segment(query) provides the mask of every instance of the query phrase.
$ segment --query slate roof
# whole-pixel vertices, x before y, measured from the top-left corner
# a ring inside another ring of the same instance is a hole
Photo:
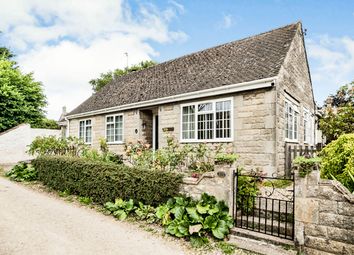
[[[202,90],[233,84],[261,79],[276,76],[281,68],[297,29],[302,26],[299,22],[253,36],[221,45],[177,58],[146,69],[128,74],[113,81],[98,92],[94,94],[67,115],[83,113],[101,109],[160,98]]]

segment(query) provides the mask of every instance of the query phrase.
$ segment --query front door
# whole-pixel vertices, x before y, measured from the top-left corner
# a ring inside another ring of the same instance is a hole
[[[153,149],[156,150],[159,148],[159,117],[158,115],[154,115],[153,124]]]

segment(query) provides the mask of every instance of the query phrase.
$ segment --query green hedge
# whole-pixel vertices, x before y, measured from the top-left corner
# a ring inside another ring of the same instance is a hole
[[[33,165],[38,172],[38,179],[48,186],[56,190],[63,191],[67,191],[73,194],[87,197],[91,197],[93,201],[103,204],[116,198],[128,199],[132,198],[143,203],[151,205],[157,205],[164,202],[169,198],[177,194],[182,180],[182,176],[173,173],[132,168],[124,165],[118,165],[110,163],[96,162],[81,158],[62,156],[41,156],[33,161]]]

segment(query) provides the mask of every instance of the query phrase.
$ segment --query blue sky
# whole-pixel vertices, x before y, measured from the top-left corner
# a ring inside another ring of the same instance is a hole
[[[307,31],[306,42],[316,101],[321,104],[328,94],[334,93],[339,86],[354,80],[354,1],[350,0],[302,0],[235,0],[231,1],[201,0],[190,1],[175,0],[159,1],[137,0],[108,0],[102,1],[78,0],[74,1],[66,0],[58,1],[20,0],[10,1],[0,0],[0,4],[5,7],[0,9],[0,29],[3,33],[0,43],[10,47],[16,54],[19,65],[26,72],[33,71],[36,79],[42,81],[48,98],[48,117],[58,118],[62,106],[67,105],[70,111],[92,93],[88,81],[101,73],[118,67],[123,68],[126,64],[125,52],[129,52],[129,65],[145,59],[151,59],[161,62],[213,46],[277,28],[300,20]]]

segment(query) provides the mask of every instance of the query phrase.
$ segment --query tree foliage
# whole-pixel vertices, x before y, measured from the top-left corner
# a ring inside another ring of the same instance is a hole
[[[16,63],[3,57],[0,60],[0,110],[1,108],[0,117],[0,132],[22,123],[28,123],[33,124],[41,122],[44,118],[44,107],[46,106],[46,102],[41,83],[34,80],[32,73],[24,74],[15,65]]]
[[[155,65],[156,65],[156,62],[152,61],[143,61],[138,64],[132,66],[128,68],[122,69],[117,69],[113,71],[110,71],[106,73],[101,73],[99,78],[93,79],[89,81],[91,85],[94,92],[98,91],[113,80],[132,72],[139,71]]]
[[[14,55],[8,48],[4,47],[0,47],[0,58],[8,59],[8,60],[14,57]]]
[[[326,101],[326,105],[323,107],[323,115],[320,121],[320,128],[326,137],[328,143],[336,139],[343,134],[354,133],[354,82],[351,83],[341,87],[336,93],[335,95],[331,95]]]

